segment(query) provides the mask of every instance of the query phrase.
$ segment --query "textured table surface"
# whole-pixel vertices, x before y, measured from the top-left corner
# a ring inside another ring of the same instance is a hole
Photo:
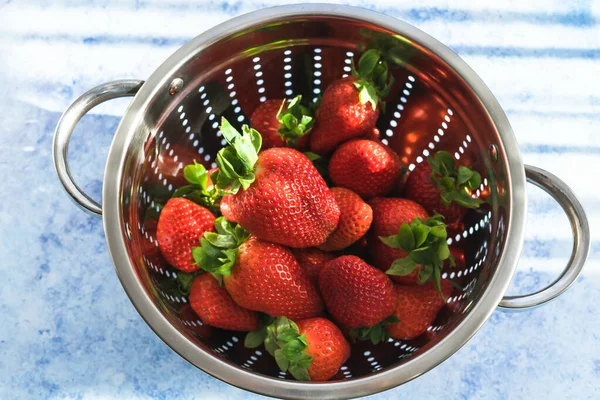
[[[85,214],[73,205],[57,182],[51,162],[52,133],[61,112],[77,96],[97,84],[118,78],[147,78],[162,61],[190,38],[228,18],[282,1],[93,0],[89,2],[71,0],[15,2],[1,0],[0,5],[0,184],[4,199],[0,203],[0,399],[67,398],[71,399],[224,398],[258,398],[210,377],[188,364],[158,339],[133,308],[116,277],[106,247],[101,220]],[[524,399],[600,399],[600,196],[597,182],[600,165],[600,2],[585,0],[503,1],[484,6],[472,1],[421,0],[417,2],[378,0],[349,2],[401,18],[448,44],[480,74],[504,107],[518,139],[525,162],[547,169],[565,180],[579,196],[590,216],[592,247],[589,263],[572,289],[549,305],[525,313],[495,313],[475,337],[451,358],[427,374],[399,388],[371,397],[375,399],[415,398]],[[529,199],[527,238],[518,271],[508,292],[525,293],[549,283],[567,261],[572,241],[566,217],[548,195],[528,185]],[[115,101],[85,118],[75,132],[70,159],[76,178],[96,198],[100,198],[103,168],[111,139],[127,101]]]

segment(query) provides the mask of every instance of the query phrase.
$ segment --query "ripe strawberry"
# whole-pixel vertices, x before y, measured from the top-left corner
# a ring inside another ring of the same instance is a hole
[[[397,234],[401,226],[405,223],[410,223],[416,218],[420,218],[424,220],[428,218],[427,212],[418,204],[409,200],[396,198],[375,198],[370,201],[373,211],[373,221],[369,235],[368,242],[370,254],[372,255],[374,265],[386,272],[395,260],[405,257],[409,254],[401,249],[393,249],[382,242],[379,237],[386,237],[390,235]],[[408,284],[413,284],[417,283],[418,275],[418,268],[411,273],[405,276],[390,276],[396,282]]]
[[[203,269],[213,274],[223,276],[225,287],[235,302],[246,309],[262,312],[275,317],[284,316],[294,319],[300,319],[314,317],[320,314],[323,308],[322,300],[315,286],[310,280],[307,273],[298,263],[291,251],[282,246],[253,237],[239,225],[234,225],[221,217],[215,221],[216,233],[207,233],[201,240],[201,246],[193,249],[193,257]]]
[[[235,216],[231,210],[231,206],[230,204],[232,199],[232,195],[226,195],[221,198],[220,205],[220,211],[223,216],[224,217],[229,221],[234,223],[238,222],[235,217]]]
[[[354,70],[352,76],[336,80],[329,85],[323,94],[318,116],[310,140],[310,148],[312,152],[323,155],[328,154],[344,141],[358,137],[373,130],[380,112],[379,101],[386,96],[391,84],[385,62],[380,62],[380,53],[376,50],[367,50],[358,62],[358,71]]]
[[[386,195],[392,191],[400,178],[401,168],[400,160],[394,151],[381,142],[362,139],[347,141],[337,149],[331,158],[329,165],[329,174],[335,185],[350,189],[365,199]]]
[[[316,248],[304,248],[302,249],[292,249],[292,252],[300,265],[307,273],[312,282],[318,285],[318,279],[321,269],[325,263],[337,257],[335,255]]]
[[[324,318],[315,318],[311,319],[306,319],[298,322],[299,333],[305,336],[308,346],[304,352],[312,357],[312,362],[308,369],[308,373],[310,377],[311,381],[326,381],[335,375],[341,366],[347,361],[350,356],[350,346],[337,326],[330,321]]]
[[[212,232],[215,219],[214,215],[207,209],[189,200],[182,198],[172,198],[165,205],[160,214],[157,229],[157,239],[161,253],[167,262],[177,269],[187,272],[198,270],[201,266],[195,265],[192,256],[192,247],[196,246],[201,236],[206,232]]]
[[[438,214],[427,219],[427,213],[417,203],[404,199],[379,198],[372,202],[374,213],[373,228],[370,235],[370,245],[376,265],[385,270],[388,275],[396,275],[405,278],[398,280],[408,283],[423,283],[432,279],[440,291],[441,272],[445,260],[449,259],[451,265],[454,266],[454,261],[446,241],[447,237],[446,226],[441,220],[442,216]]]
[[[385,328],[390,336],[402,340],[409,340],[417,337],[426,332],[428,327],[433,323],[439,311],[445,305],[445,299],[451,295],[453,288],[452,284],[447,280],[441,280],[441,291],[444,297],[443,299],[438,292],[433,282],[429,282],[423,285],[395,285],[394,289],[396,300],[396,308],[393,315],[398,318],[399,322],[394,324],[387,325]]]
[[[297,324],[283,316],[256,331],[249,333],[245,340],[245,346],[251,348],[257,347],[264,342],[266,350],[275,357],[276,362],[282,371],[289,371],[298,381],[326,381],[333,377],[350,356],[350,346],[337,326],[327,319],[323,318],[314,318],[301,320]]]
[[[273,147],[285,147],[285,141],[278,133],[281,124],[277,117],[279,110],[286,106],[284,99],[270,99],[260,105],[252,114],[250,121],[252,128],[253,128],[260,132],[263,140],[263,149],[267,149]]]
[[[288,148],[273,148],[259,153],[261,138],[258,132],[245,126],[241,135],[223,118],[221,129],[225,138],[231,144],[218,153],[217,160],[220,170],[212,176],[219,188],[229,190],[232,195],[228,202],[230,215],[242,226],[260,239],[296,248],[310,247],[322,244],[337,225],[340,211],[324,180],[307,157],[296,150]]]
[[[372,327],[391,315],[394,308],[393,285],[391,281],[384,273],[368,264],[356,256],[341,256],[324,265],[319,276],[319,286],[328,311],[336,321],[354,328]]]
[[[372,221],[372,211],[370,206],[366,203],[355,193],[350,190],[343,188],[332,188],[331,191],[340,209],[340,216],[338,224],[335,230],[319,248],[326,251],[334,251],[344,249],[357,241],[367,233]]]
[[[235,303],[225,288],[219,285],[219,282],[211,274],[204,273],[195,278],[190,290],[190,296],[189,300],[192,308],[200,318],[202,322],[217,328],[240,331],[252,331],[258,328],[258,313],[246,309]]]
[[[260,105],[253,113],[251,117],[251,127],[260,132],[263,140],[262,147],[263,150],[274,147],[288,147],[306,148],[308,144],[308,134],[312,128],[313,120],[311,110],[300,104],[301,96],[296,96],[289,104],[283,99],[271,99]]]
[[[405,193],[406,197],[421,204],[429,213],[438,212],[444,216],[446,223],[452,223],[461,219],[469,208],[478,208],[483,201],[472,197],[471,193],[481,184],[481,178],[479,173],[464,166],[456,167],[456,162],[450,153],[441,151],[428,158],[428,163],[420,163],[409,175],[405,187]]]

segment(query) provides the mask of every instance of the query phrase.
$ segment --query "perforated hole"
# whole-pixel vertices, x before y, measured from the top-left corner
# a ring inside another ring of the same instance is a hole
[[[255,57],[251,60],[254,64],[253,69],[256,71],[255,76],[259,78],[262,76],[262,72],[260,70],[262,67],[260,63],[260,57]],[[257,89],[258,93],[264,94],[266,90],[264,86],[264,80],[260,79],[256,81]],[[260,102],[266,102],[267,98],[266,96],[261,96],[259,99]],[[237,93],[232,91],[229,96],[233,99],[236,97]],[[242,118],[243,121],[243,115]]]

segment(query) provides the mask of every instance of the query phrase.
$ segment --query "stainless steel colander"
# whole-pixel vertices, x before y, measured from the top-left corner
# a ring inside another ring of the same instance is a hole
[[[106,83],[85,93],[67,109],[57,127],[54,143],[55,166],[60,179],[70,196],[87,211],[103,217],[108,246],[119,278],[137,310],[157,334],[180,355],[205,372],[241,388],[266,395],[290,398],[340,398],[366,395],[397,386],[433,368],[455,352],[480,328],[497,306],[510,309],[522,309],[540,305],[560,295],[575,281],[587,257],[590,244],[589,226],[583,208],[569,188],[550,173],[522,164],[517,143],[502,108],[478,76],[452,51],[428,35],[396,19],[362,9],[330,5],[293,5],[262,10],[235,18],[196,37],[165,61],[146,82],[129,80]],[[386,110],[377,123],[383,141],[391,146],[410,170],[434,151],[445,150],[482,173],[483,183],[474,196],[485,196],[489,203],[468,213],[463,226],[447,240],[465,251],[465,267],[444,271],[443,278],[458,281],[464,289],[457,289],[425,336],[409,341],[390,340],[384,344],[356,343],[351,357],[330,383],[300,383],[280,371],[266,351],[243,348],[244,334],[208,328],[195,315],[176,287],[177,271],[164,262],[157,247],[156,224],[160,206],[182,182],[182,167],[194,159],[213,168],[216,153],[225,144],[218,127],[222,116],[239,125],[249,122],[249,115],[264,100],[302,95],[311,100],[332,81],[349,73],[352,60],[367,46],[384,47],[397,62],[393,71],[396,82],[388,98]],[[517,264],[523,242],[526,210],[526,178],[551,194],[567,212],[574,235],[573,253],[563,274],[547,288],[527,296],[503,297]],[[66,160],[69,138],[79,119],[97,104],[115,97],[134,96],[115,134],[105,171],[102,207],[90,198],[73,182]]]

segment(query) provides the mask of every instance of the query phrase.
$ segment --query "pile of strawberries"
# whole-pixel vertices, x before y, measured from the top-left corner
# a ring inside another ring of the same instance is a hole
[[[447,243],[447,225],[459,222],[468,208],[477,208],[482,201],[473,197],[470,191],[480,185],[480,175],[465,166],[457,166],[451,154],[439,152],[411,171],[404,185],[400,183],[404,169],[396,153],[377,139],[375,124],[392,81],[385,61],[376,50],[365,51],[352,75],[333,82],[327,88],[316,111],[302,104],[300,96],[287,103],[284,99],[268,100],[255,110],[251,118],[251,127],[243,126],[240,133],[224,118],[220,129],[228,145],[217,154],[217,168],[208,172],[203,165],[194,163],[183,170],[189,184],[179,188],[161,211],[157,228],[159,248],[167,263],[188,274],[191,307],[204,323],[217,328],[247,332],[246,347],[264,346],[283,371],[288,371],[298,380],[324,381],[333,377],[350,356],[350,341],[369,340],[375,344],[390,337],[408,341],[425,333],[453,290],[453,284],[440,276],[445,263],[454,266],[454,259],[464,258],[458,249],[450,249]]]

